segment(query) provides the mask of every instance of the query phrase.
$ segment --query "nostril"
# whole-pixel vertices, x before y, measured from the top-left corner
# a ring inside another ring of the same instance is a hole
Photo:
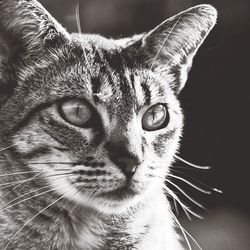
[[[136,171],[139,164],[143,162],[142,157],[139,156],[139,151],[138,154],[134,153],[132,150],[128,150],[128,147],[125,145],[122,146],[114,143],[107,142],[105,146],[109,154],[110,160],[125,174],[127,178],[131,178],[134,174]]]
[[[121,157],[117,159],[117,164],[118,166],[123,172],[127,177],[132,177],[136,171],[138,164],[139,163],[137,159],[136,158],[128,157]]]

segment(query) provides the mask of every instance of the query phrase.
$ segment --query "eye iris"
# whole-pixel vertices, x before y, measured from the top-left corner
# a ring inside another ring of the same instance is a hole
[[[63,115],[63,116],[65,119],[66,120],[74,125],[78,126],[82,126],[87,123],[90,119],[92,114],[90,108],[85,104],[79,100],[76,100],[72,99],[74,100],[69,100],[63,103],[61,107]]]
[[[166,123],[167,117],[167,111],[164,105],[159,104],[152,107],[144,114],[142,124],[143,122],[143,128],[146,130],[155,130],[159,129]]]

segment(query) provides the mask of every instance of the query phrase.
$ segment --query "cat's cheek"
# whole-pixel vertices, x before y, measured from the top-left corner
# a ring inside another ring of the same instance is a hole
[[[50,134],[45,131],[43,126],[38,121],[37,117],[35,117],[29,124],[22,128],[22,127],[18,129],[12,137],[12,144],[15,144],[16,151],[25,158],[26,156],[31,158],[34,157],[35,159],[37,154],[40,155],[44,153],[44,155],[47,148],[47,152],[48,154],[51,149],[61,148],[65,147],[59,141],[54,139]]]
[[[171,129],[163,132],[156,135],[153,141],[152,140],[150,144],[149,143],[151,152],[155,157],[155,159],[162,159],[167,160],[175,153],[179,146],[179,142],[181,134],[181,128],[177,127],[175,127]]]

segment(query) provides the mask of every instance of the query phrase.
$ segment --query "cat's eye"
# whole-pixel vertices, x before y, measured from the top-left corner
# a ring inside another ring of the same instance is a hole
[[[85,127],[86,127],[89,122],[91,119],[92,115],[92,111],[89,104],[88,104],[82,100],[76,98],[72,98],[64,101],[60,103],[59,109],[60,113],[64,120],[76,126]]]
[[[144,114],[142,118],[142,126],[144,130],[151,131],[158,130],[165,127],[168,124],[169,120],[169,114],[167,108],[162,104],[156,104],[147,110]]]

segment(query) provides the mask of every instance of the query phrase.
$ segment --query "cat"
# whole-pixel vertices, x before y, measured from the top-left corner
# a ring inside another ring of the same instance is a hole
[[[166,195],[165,178],[169,173],[178,149],[183,125],[183,116],[178,97],[185,84],[195,54],[216,22],[218,12],[210,5],[198,5],[169,18],[151,31],[121,39],[108,39],[96,34],[70,34],[35,0],[0,0],[0,139],[0,202],[0,249],[17,250],[33,249],[44,250],[116,250],[120,249],[153,250],[179,250],[184,249],[181,237],[176,231],[176,222]]]

